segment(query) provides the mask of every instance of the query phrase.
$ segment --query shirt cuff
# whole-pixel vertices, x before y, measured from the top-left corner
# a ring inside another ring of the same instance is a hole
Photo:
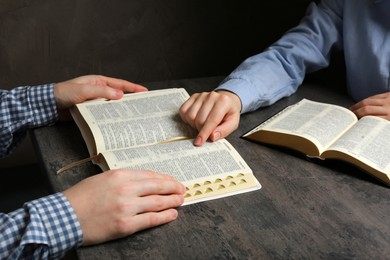
[[[32,223],[42,223],[32,227],[30,231],[37,234],[29,237],[35,238],[31,243],[39,243],[40,238],[41,242],[48,245],[49,253],[50,257],[56,258],[64,255],[68,251],[74,248],[81,246],[83,234],[82,233],[81,225],[74,210],[71,206],[70,203],[62,193],[57,193],[52,195],[44,197],[40,199],[29,202],[26,206],[30,208],[30,212],[34,212],[38,213],[37,215],[31,214],[31,217],[36,216],[40,218],[38,222],[31,219]]]
[[[54,83],[48,84],[29,87],[29,91],[28,96],[30,105],[34,120],[32,127],[37,127],[45,125],[49,125],[53,124],[58,120],[58,116],[57,107],[54,94]]]
[[[248,84],[245,80],[233,78],[234,79],[228,79],[222,82],[220,86],[219,86],[214,90],[226,90],[231,92],[235,94],[240,98],[242,105],[241,114],[248,112],[250,112],[253,105],[251,105],[251,100],[253,100],[253,95],[250,90],[249,92],[248,89]]]

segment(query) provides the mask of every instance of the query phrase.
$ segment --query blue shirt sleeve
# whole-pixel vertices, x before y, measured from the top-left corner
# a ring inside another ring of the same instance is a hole
[[[54,84],[46,84],[48,85],[18,87],[9,91],[5,90],[0,90],[0,158],[10,154],[21,140],[25,137],[29,128],[37,127],[54,123],[58,118],[57,109],[54,96]]]
[[[82,232],[80,224],[74,211],[70,204],[63,194],[59,193],[26,203],[24,207],[8,214],[0,213],[0,259],[57,259],[62,257],[68,250],[80,246],[82,242]]]
[[[323,1],[318,5],[313,3],[309,5],[306,15],[297,26],[285,33],[282,37],[263,52],[247,59],[228,76],[217,89],[225,89],[237,94],[240,98],[243,106],[241,112],[243,113],[255,110],[262,106],[270,105],[282,98],[291,95],[297,90],[298,86],[302,83],[306,73],[318,70],[329,65],[330,55],[333,50],[342,48],[342,23],[343,1],[332,0],[330,1]]]
[[[330,63],[331,53],[336,50],[342,50],[344,54],[347,82],[345,82],[350,95],[356,102],[377,94],[390,92],[390,72],[389,68],[390,58],[389,30],[390,26],[390,0],[323,0],[318,4],[310,4],[306,14],[298,25],[284,34],[280,39],[263,52],[247,59],[223,81],[217,89],[225,89],[237,94],[240,98],[243,106],[241,112],[243,113],[255,110],[260,107],[270,105],[282,98],[293,94],[303,81],[305,74],[327,67]]]

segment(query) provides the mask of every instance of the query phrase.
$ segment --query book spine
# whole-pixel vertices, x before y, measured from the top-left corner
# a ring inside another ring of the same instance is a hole
[[[266,126],[268,124],[274,120],[278,117],[279,117],[283,114],[287,112],[293,108],[299,105],[299,101],[298,103],[288,106],[277,113],[266,120],[258,126],[258,128],[262,128]]]
[[[269,118],[267,119],[262,123],[256,127],[245,134],[242,136],[245,137],[264,128],[264,127],[270,123],[278,117],[279,117],[283,114],[295,107],[299,105],[302,102],[298,102],[298,103],[288,106],[283,109]]]

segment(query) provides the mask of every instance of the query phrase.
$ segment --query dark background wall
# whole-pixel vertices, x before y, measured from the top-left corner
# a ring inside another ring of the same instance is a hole
[[[287,30],[298,23],[305,11],[310,0],[275,0],[269,1],[251,0],[81,0],[0,0],[0,87],[7,89],[22,85],[32,85],[60,81],[86,74],[99,74],[126,79],[137,83],[175,79],[226,75],[247,57],[259,52],[276,40]],[[12,157],[0,160],[0,167],[12,164],[29,163],[36,160],[28,142]]]
[[[270,1],[250,0],[74,0],[1,0],[0,5],[0,86],[10,88],[18,85],[54,82],[85,74],[101,74],[128,79],[137,82],[220,75],[227,74],[245,58],[260,51],[275,40],[290,27],[296,24],[305,12],[309,0],[276,0]]]

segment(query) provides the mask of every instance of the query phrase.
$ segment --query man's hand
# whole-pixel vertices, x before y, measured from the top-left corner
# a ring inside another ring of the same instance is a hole
[[[215,141],[224,138],[238,128],[241,108],[242,107],[240,98],[232,92],[222,90],[217,92],[212,92],[198,93],[193,95],[184,103],[180,109],[180,115],[183,121],[187,123],[199,131],[199,132],[194,144],[197,146],[201,146],[210,138],[211,141]]]
[[[99,75],[86,75],[88,76],[83,76],[59,83],[54,84],[54,95],[61,120],[62,119],[66,118],[67,110],[74,105],[85,101],[99,98],[112,99],[118,99],[122,98],[124,93],[129,92],[134,92],[147,91],[147,88],[140,85],[129,82],[125,80],[107,77]]]
[[[381,117],[385,119],[390,120],[390,92],[380,94],[369,97],[357,103],[351,107],[350,108],[351,111],[355,113],[358,118],[369,115]]]
[[[180,206],[184,200],[183,195],[185,191],[185,187],[170,176],[147,171],[112,170],[88,178],[80,182],[63,193],[67,198],[74,209],[81,224],[83,235],[83,245],[87,245],[96,244],[130,235],[138,231],[170,222],[177,218],[178,212],[174,208]]]

